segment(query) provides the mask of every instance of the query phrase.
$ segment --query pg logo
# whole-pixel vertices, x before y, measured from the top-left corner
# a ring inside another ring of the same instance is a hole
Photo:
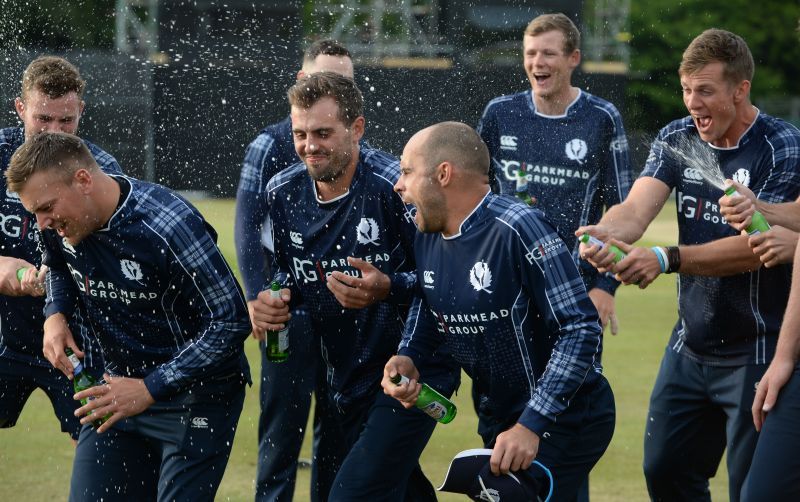
[[[511,150],[516,151],[517,149],[517,136],[503,135],[500,138],[500,145],[501,149],[507,150]]]

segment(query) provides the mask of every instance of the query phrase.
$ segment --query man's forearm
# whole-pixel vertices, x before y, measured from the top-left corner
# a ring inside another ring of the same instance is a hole
[[[679,270],[681,274],[706,276],[727,276],[757,270],[761,265],[758,256],[754,255],[747,242],[747,236],[739,235],[725,238],[699,245],[680,246],[681,265]]]
[[[796,201],[776,204],[771,204],[757,199],[756,204],[756,209],[763,214],[769,224],[782,226],[796,232],[800,232],[800,202]]]

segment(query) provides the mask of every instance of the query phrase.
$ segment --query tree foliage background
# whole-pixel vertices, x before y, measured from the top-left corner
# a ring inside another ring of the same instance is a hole
[[[729,30],[742,36],[749,45],[755,61],[755,72],[750,95],[756,105],[763,99],[800,95],[800,40],[797,30],[800,13],[800,3],[796,0],[760,0],[756,2],[745,0],[632,0],[631,5],[631,77],[627,91],[627,127],[650,131],[656,130],[671,120],[686,115],[677,71],[683,51],[693,38],[706,29],[714,27]]]

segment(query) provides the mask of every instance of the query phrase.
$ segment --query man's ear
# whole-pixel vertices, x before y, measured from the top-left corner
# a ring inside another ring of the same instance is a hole
[[[23,115],[25,107],[24,103],[21,98],[22,97],[18,97],[15,99],[14,106],[15,104],[15,109],[21,121],[23,119]]]
[[[360,141],[364,134],[365,130],[365,118],[362,116],[358,116],[354,121],[349,127],[353,135],[353,137],[356,142]]]
[[[72,183],[78,186],[80,190],[84,195],[88,195],[91,191],[93,186],[93,179],[91,174],[88,170],[84,168],[79,168],[73,175]]]
[[[750,90],[751,86],[751,82],[747,80],[743,80],[743,81],[739,83],[734,91],[734,97],[733,95],[734,102],[738,104],[748,97]]]
[[[442,161],[436,168],[435,174],[435,178],[441,187],[445,187],[452,183],[454,174],[454,168],[453,164],[448,161]]]

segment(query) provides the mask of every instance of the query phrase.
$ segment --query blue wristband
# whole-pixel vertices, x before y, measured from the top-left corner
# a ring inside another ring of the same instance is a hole
[[[660,268],[660,273],[665,273],[667,270],[667,258],[666,254],[662,248],[655,246],[650,248],[655,254],[658,260]]]

